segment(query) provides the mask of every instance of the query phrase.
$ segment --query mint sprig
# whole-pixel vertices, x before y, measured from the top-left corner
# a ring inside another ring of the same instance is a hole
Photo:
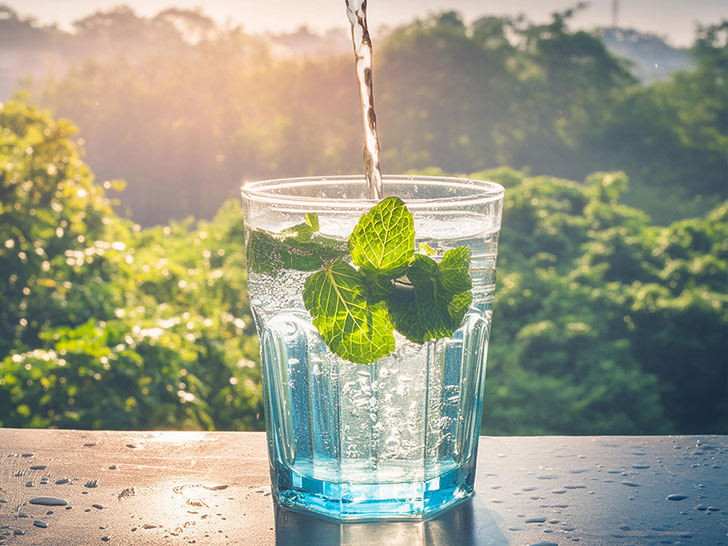
[[[413,216],[400,198],[392,197],[382,201],[361,217],[349,239],[348,249],[356,269],[331,252],[341,252],[339,247],[325,247],[319,238],[321,270],[306,278],[303,296],[304,303],[328,348],[340,357],[355,363],[368,364],[391,353],[395,349],[394,328],[411,341],[421,344],[433,338],[450,337],[460,325],[472,301],[469,267],[471,255],[469,248],[460,247],[447,251],[439,263],[429,257],[436,252],[426,245],[420,247],[421,253],[414,253],[415,232]],[[290,228],[281,234],[295,252],[286,257],[306,271],[316,262],[312,255],[301,256],[301,246],[311,242],[319,229],[317,216],[307,215],[306,223]]]

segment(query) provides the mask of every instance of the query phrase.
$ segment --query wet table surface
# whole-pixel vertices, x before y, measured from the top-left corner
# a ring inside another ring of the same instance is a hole
[[[339,525],[288,511],[275,509],[270,490],[264,433],[98,432],[0,429],[0,545],[158,544],[335,545],[420,545],[559,544],[665,544],[728,545],[728,436],[655,437],[481,437],[475,499],[424,523],[399,522]],[[66,500],[68,505],[52,506],[29,503],[36,497],[52,497]]]

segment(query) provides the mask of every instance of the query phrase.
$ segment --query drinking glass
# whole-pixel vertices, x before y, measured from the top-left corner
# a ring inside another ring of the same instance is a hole
[[[242,188],[250,302],[260,341],[263,387],[272,490],[278,505],[340,521],[407,520],[428,518],[473,496],[488,343],[495,286],[497,247],[504,189],[496,183],[443,177],[391,176],[384,178],[384,196],[400,196],[414,217],[417,250],[422,244],[437,262],[448,249],[466,245],[471,251],[472,303],[460,326],[451,337],[415,344],[395,332],[396,348],[393,353],[370,364],[353,364],[330,352],[313,323],[302,298],[306,278],[314,272],[289,267],[295,258],[282,258],[274,243],[284,230],[305,223],[306,215],[317,214],[320,234],[339,241],[345,250],[347,239],[362,215],[375,206],[363,177],[302,178],[249,183]],[[251,267],[251,258],[266,263],[266,267]]]

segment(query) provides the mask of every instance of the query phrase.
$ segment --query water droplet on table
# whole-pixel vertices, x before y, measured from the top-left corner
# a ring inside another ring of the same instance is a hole
[[[685,499],[689,497],[688,496],[680,494],[672,494],[667,497],[667,500],[674,501],[680,501]]]
[[[68,504],[68,501],[64,499],[53,497],[37,497],[30,500],[29,502],[36,505],[55,506],[64,506]]]
[[[220,485],[203,485],[203,488],[212,491],[218,491],[223,490],[229,487],[230,486],[222,484]]]

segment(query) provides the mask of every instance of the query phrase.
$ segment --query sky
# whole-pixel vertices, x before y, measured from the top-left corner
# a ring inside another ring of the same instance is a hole
[[[121,3],[130,5],[138,14],[150,16],[169,6],[192,8],[203,7],[203,12],[222,23],[241,24],[247,32],[276,32],[291,31],[304,24],[318,31],[346,25],[344,0],[198,0],[0,0],[22,14],[34,16],[43,24],[57,23],[64,28],[69,28],[72,21],[99,9],[107,9]],[[728,0],[620,0],[619,25],[661,35],[674,45],[686,46],[692,42],[696,22],[715,23],[728,16]],[[574,6],[579,0],[369,0],[369,22],[372,29],[382,25],[392,26],[432,12],[456,8],[470,21],[483,14],[508,14],[523,13],[535,21],[545,21],[551,12]],[[607,26],[611,24],[612,0],[591,0],[588,8],[574,19],[575,25],[581,27]]]

